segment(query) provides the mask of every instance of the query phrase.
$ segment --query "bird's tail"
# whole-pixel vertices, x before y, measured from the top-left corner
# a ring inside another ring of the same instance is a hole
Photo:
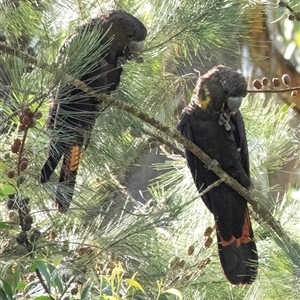
[[[253,239],[253,233],[248,209],[246,209],[245,215],[245,219],[242,232],[242,236],[239,238],[235,238],[234,236],[228,241],[223,240],[217,229],[217,232],[219,255],[222,267],[226,276],[230,283],[237,285],[240,284],[251,284],[255,279],[257,274],[258,262],[258,257],[257,252],[256,245]]]
[[[72,200],[74,192],[76,180],[76,177],[78,170],[82,154],[82,146],[78,145],[69,146],[65,154],[61,170],[59,182],[56,193],[56,205],[57,209],[61,212],[65,212],[68,210]]]
[[[49,156],[41,171],[41,183],[45,183],[47,182],[57,166],[62,156],[64,156],[60,174],[59,184],[58,184],[56,192],[56,208],[61,212],[66,212],[69,207],[73,197],[77,173],[81,158],[82,152],[82,145],[68,145],[64,143],[57,143],[51,142]]]
[[[58,164],[61,158],[64,154],[68,145],[61,143],[57,143],[52,140],[50,144],[49,156],[43,167],[42,166],[40,182],[43,184],[49,181],[49,180],[51,176]]]

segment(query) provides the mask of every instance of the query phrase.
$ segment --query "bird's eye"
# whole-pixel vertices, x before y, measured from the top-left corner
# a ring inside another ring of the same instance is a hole
[[[133,39],[134,37],[134,35],[133,34],[129,34],[128,37],[129,39]]]
[[[229,92],[226,90],[224,90],[224,94],[227,95]]]

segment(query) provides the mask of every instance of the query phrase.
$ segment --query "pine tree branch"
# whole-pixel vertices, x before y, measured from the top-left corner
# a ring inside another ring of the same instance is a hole
[[[201,197],[208,192],[214,188],[218,186],[223,182],[225,181],[223,180],[225,179],[221,178],[220,179],[216,181],[210,185],[205,189],[201,192],[199,194],[200,198]]]
[[[300,12],[297,12],[292,9],[286,2],[287,1],[279,1],[278,4],[279,7],[286,7],[291,13],[293,17],[291,18],[289,17],[290,20],[294,20],[295,19],[300,22]]]
[[[183,157],[185,157],[184,151],[183,151],[179,148],[172,142],[166,139],[159,134],[159,131],[158,133],[150,132],[149,130],[142,128],[144,129],[140,129],[143,133],[154,138],[161,143],[168,147],[172,150],[177,154],[179,154]]]
[[[131,105],[118,100],[109,95],[103,94],[97,92],[81,81],[69,75],[65,75],[65,78],[68,82],[92,97],[96,98],[108,105],[112,106],[128,113],[136,117],[159,130],[168,136],[169,138],[174,140],[181,144],[199,158],[204,164],[211,166],[210,169],[221,179],[249,202],[252,207],[254,212],[260,216],[263,222],[268,224],[281,240],[290,245],[295,245],[296,243],[289,237],[280,224],[267,209],[252,197],[251,193],[230,176],[221,168],[217,165],[212,163],[212,159],[198,147],[196,145],[176,131],[171,129],[146,113]],[[40,63],[37,59],[19,50],[14,49],[0,42],[0,51],[4,52],[11,55],[15,55],[27,62],[51,71],[56,70],[55,65],[49,65],[44,63]]]
[[[77,88],[80,89],[89,95],[98,99],[108,105],[115,107],[132,115],[138,118],[154,127],[158,130],[166,134],[170,138],[177,141],[194,154],[205,164],[211,166],[210,169],[228,185],[232,188],[251,204],[253,211],[261,217],[262,221],[268,224],[278,236],[282,240],[291,245],[295,244],[286,233],[283,229],[280,224],[267,209],[254,199],[249,191],[241,185],[233,178],[226,173],[222,168],[212,163],[213,160],[197,146],[178,132],[171,129],[137,108],[129,104],[120,101],[110,96],[98,93],[78,79],[75,79],[70,76],[67,76],[68,81]]]
[[[294,86],[296,87],[291,87],[283,89],[267,89],[251,90],[247,90],[247,93],[284,93],[293,91],[298,90],[300,90],[300,86]]]
[[[48,69],[46,70],[52,71],[56,70],[55,65],[51,66],[48,64],[40,61],[33,56],[32,56],[25,52],[18,49],[16,49],[10,46],[3,42],[1,42],[0,45],[0,52],[2,52],[12,56],[16,56],[23,60],[25,62],[29,64],[32,64],[43,69]]]
[[[165,40],[159,44],[157,45],[152,46],[154,47],[147,48],[144,52],[149,51],[160,48],[161,47],[167,44],[173,40],[175,38],[179,36],[185,32],[190,29],[190,24],[180,30],[176,33],[169,37]],[[206,13],[204,13],[197,18],[196,19],[195,21],[199,21],[200,22],[202,18],[204,18],[208,15],[207,11]]]
[[[23,108],[26,106],[30,107],[30,106],[39,101],[41,101],[41,102],[38,106],[39,108],[42,103],[43,103],[43,99],[44,99],[50,94],[48,93],[44,93],[38,96],[35,96],[33,100],[25,104],[21,104],[19,109],[17,109],[14,111],[9,115],[5,117],[1,120],[0,129],[0,133],[5,129],[6,125],[7,122],[11,119],[19,115]],[[1,89],[1,85],[0,87]]]

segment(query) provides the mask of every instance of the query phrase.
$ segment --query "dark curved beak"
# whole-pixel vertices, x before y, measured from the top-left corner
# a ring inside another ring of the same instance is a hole
[[[228,106],[231,111],[236,111],[240,108],[243,98],[244,97],[229,97],[227,102]]]

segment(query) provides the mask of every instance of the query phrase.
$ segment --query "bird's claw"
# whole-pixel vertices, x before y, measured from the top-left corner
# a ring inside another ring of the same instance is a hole
[[[117,59],[116,66],[120,68],[126,63],[127,59],[125,56],[119,56]]]
[[[218,166],[219,164],[217,160],[216,159],[212,159],[212,160],[210,164],[205,166],[208,170],[211,170],[214,166]]]
[[[226,130],[227,131],[228,131],[232,128],[231,127],[229,123],[230,119],[230,115],[225,112],[222,112],[220,115],[219,121],[219,125],[224,125],[224,126]]]

